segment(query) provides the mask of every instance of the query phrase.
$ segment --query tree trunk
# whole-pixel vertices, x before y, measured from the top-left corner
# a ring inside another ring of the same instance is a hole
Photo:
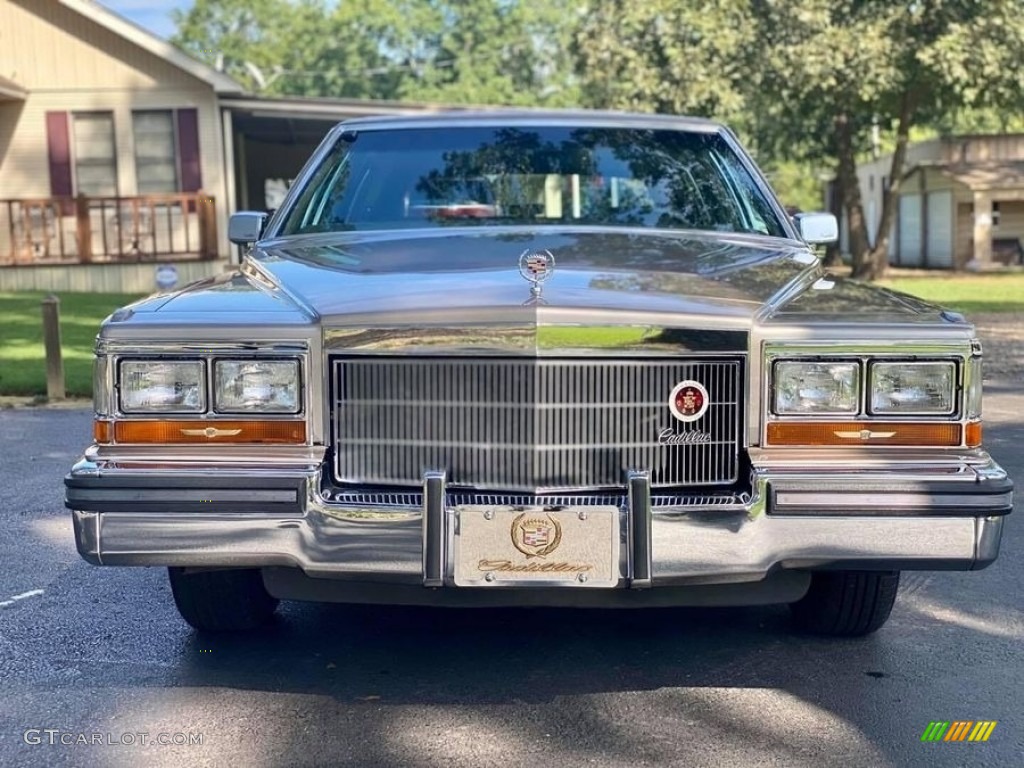
[[[882,212],[870,257],[871,270],[868,279],[878,279],[884,277],[889,267],[889,244],[898,206],[899,194],[903,173],[909,138],[909,128],[912,120],[913,108],[909,89],[902,94],[897,133],[897,142],[893,153],[887,185],[883,191],[883,199]]]
[[[867,227],[859,183],[856,172],[856,158],[853,140],[852,128],[848,114],[839,114],[835,121],[837,156],[837,191],[847,218],[848,241],[852,262],[852,276],[856,278],[863,277],[870,269],[870,257]]]

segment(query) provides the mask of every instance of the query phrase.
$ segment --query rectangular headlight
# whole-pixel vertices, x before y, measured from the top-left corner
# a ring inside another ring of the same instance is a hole
[[[119,389],[121,410],[126,413],[193,413],[206,411],[206,388],[203,362],[198,361],[126,360],[120,363]]]
[[[859,411],[860,391],[860,365],[855,362],[818,362],[780,361],[774,365],[774,412],[779,415],[824,414],[855,414]]]
[[[220,413],[280,413],[295,414],[301,410],[299,367],[298,360],[278,361],[248,360],[218,360],[215,364],[214,387],[214,400],[215,410]]]
[[[953,361],[931,362],[873,362],[870,371],[871,393],[871,414],[951,415],[956,409],[955,396],[956,392],[956,365]]]

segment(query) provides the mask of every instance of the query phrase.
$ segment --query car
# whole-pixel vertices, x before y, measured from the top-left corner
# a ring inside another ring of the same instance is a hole
[[[273,215],[240,211],[229,220],[229,238],[246,250],[237,270],[133,303],[106,318],[96,339],[94,440],[64,480],[79,553],[102,566],[166,566],[176,606],[188,624],[205,631],[246,631],[269,623],[280,600],[450,607],[630,608],[790,604],[797,629],[832,636],[868,635],[890,617],[902,570],[981,570],[996,559],[1013,483],[982,446],[982,350],[973,326],[962,316],[903,294],[829,274],[815,249],[838,238],[836,218],[823,212],[789,216],[731,130],[697,118],[600,112],[495,110],[371,117],[342,122],[329,132]],[[471,198],[487,215],[425,215],[416,205],[451,207]]]

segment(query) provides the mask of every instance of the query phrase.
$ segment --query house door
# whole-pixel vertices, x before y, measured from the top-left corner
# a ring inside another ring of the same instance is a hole
[[[898,262],[899,266],[918,267],[923,265],[921,231],[921,194],[907,194],[900,197],[899,216],[899,237]]]
[[[952,214],[953,208],[952,195],[951,191],[929,192],[927,211],[928,216],[927,229],[927,259],[929,267],[942,268],[953,268],[953,229]]]

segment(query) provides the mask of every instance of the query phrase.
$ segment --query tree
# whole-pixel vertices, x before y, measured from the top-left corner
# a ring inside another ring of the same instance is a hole
[[[538,4],[523,0],[340,0],[197,0],[187,12],[174,12],[178,30],[172,41],[187,52],[231,74],[250,90],[270,95],[292,95],[409,100],[456,104],[565,105],[578,101],[573,83],[569,31],[576,19],[570,11],[574,0],[559,0]]]
[[[871,279],[883,275],[888,264],[888,248],[911,129],[940,124],[952,113],[974,110],[1017,110],[1024,108],[1024,82],[1018,64],[1024,60],[1024,20],[1019,0],[751,0],[657,0],[643,5],[619,0],[591,0],[576,38],[582,92],[590,105],[706,115],[731,122],[765,162],[799,161],[813,168],[832,168],[847,222],[855,276]],[[877,230],[869,234],[856,175],[856,162],[868,152],[874,125],[890,136],[894,152]]]
[[[262,94],[385,99],[397,98],[409,69],[409,60],[415,41],[418,3],[413,0],[351,0],[329,5],[323,0],[197,0],[188,11],[173,11],[178,29],[171,41],[192,55],[235,77],[248,89]]]
[[[652,0],[640,3],[623,0],[590,0],[574,33],[574,47],[582,97],[588,107],[712,116],[745,126],[744,49],[757,41],[747,19],[749,3],[745,0]]]
[[[1024,23],[1018,0],[925,0],[895,3],[888,0],[756,0],[751,6],[762,35],[778,30],[767,48],[758,88],[750,94],[750,106],[770,118],[761,122],[763,142],[813,161],[831,157],[841,201],[846,212],[854,277],[872,279],[883,276],[888,266],[888,251],[911,131],[917,126],[939,125],[957,110],[1024,106],[1024,82],[1017,64],[1024,56]],[[873,124],[892,135],[893,153],[877,229],[870,237],[856,174],[857,159],[867,151]]]
[[[417,62],[403,84],[402,95],[414,100],[453,104],[549,106],[572,104],[577,100],[571,75],[572,67],[569,39],[574,20],[571,0],[552,0],[543,4],[527,0],[423,0],[417,4],[419,12],[417,34],[420,44]]]

